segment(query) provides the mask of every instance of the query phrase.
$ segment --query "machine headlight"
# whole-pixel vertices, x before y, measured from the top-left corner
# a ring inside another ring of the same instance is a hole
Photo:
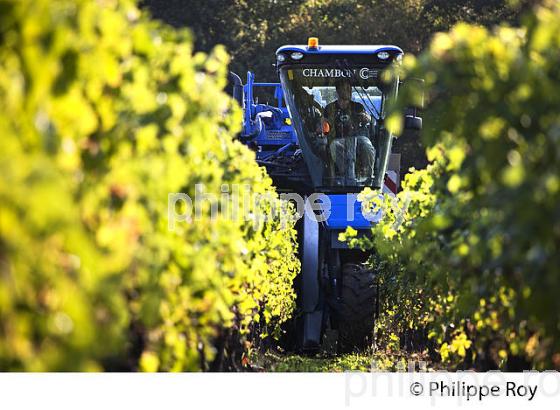
[[[377,57],[380,59],[385,60],[389,58],[389,53],[385,51],[382,51],[377,53]]]
[[[304,54],[300,52],[294,52],[291,54],[291,58],[294,60],[301,60],[304,56]]]
[[[277,57],[277,61],[282,62],[284,62],[286,60],[286,56],[283,54],[278,54]]]

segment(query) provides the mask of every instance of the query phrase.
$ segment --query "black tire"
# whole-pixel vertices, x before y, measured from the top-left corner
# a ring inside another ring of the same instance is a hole
[[[339,349],[341,353],[345,353],[364,348],[371,342],[375,320],[377,291],[374,272],[359,264],[351,263],[347,263],[342,266],[342,282],[341,297],[339,301],[337,312],[339,339]]]

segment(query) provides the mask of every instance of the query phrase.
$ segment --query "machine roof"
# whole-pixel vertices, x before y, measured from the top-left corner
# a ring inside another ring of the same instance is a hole
[[[320,46],[316,49],[310,49],[305,45],[286,45],[279,48],[276,52],[277,54],[281,52],[289,52],[298,51],[303,53],[316,54],[374,54],[383,51],[389,51],[403,53],[402,49],[396,46],[390,45],[328,45]]]

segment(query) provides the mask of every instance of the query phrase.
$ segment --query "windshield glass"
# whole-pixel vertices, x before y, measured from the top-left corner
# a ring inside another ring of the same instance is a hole
[[[394,87],[382,86],[379,80],[382,71],[371,67],[358,67],[345,69],[329,67],[283,67],[281,71],[281,80],[283,84],[289,109],[298,137],[299,142],[311,172],[315,185],[349,187],[379,185],[373,182],[379,180],[378,174],[386,169],[380,169],[380,156],[388,156],[386,144],[379,144],[383,136],[379,126],[383,122],[385,101],[388,95],[394,92]]]

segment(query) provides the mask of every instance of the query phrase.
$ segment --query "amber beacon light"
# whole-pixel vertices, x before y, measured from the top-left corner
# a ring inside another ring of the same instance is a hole
[[[308,49],[317,49],[319,45],[319,41],[317,37],[309,37],[308,40]]]

